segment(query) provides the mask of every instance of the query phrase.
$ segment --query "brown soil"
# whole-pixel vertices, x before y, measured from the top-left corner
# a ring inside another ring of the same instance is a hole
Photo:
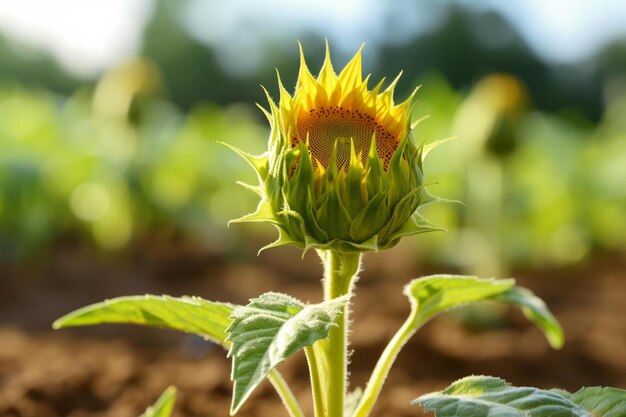
[[[255,258],[252,251],[221,258],[191,244],[161,245],[151,242],[150,249],[115,257],[99,255],[80,248],[64,246],[27,267],[0,265],[0,417],[137,417],[169,384],[179,387],[175,417],[228,416],[230,392],[229,363],[221,349],[194,336],[163,330],[126,326],[103,326],[51,332],[50,323],[61,315],[86,304],[121,295],[150,293],[178,295],[191,294],[210,299],[241,303],[268,290],[278,290],[311,302],[320,301],[319,264],[313,253],[300,260],[297,250],[273,250]],[[419,416],[421,411],[407,403],[420,394],[445,387],[455,379],[471,374],[488,374],[504,378],[515,384],[574,390],[586,385],[612,385],[626,389],[626,259],[611,255],[567,269],[518,273],[518,282],[543,297],[566,329],[567,343],[561,351],[551,351],[538,330],[527,324],[517,311],[500,312],[495,319],[482,308],[444,316],[425,326],[401,353],[373,415],[378,416]],[[410,246],[402,246],[389,252],[369,255],[357,289],[353,314],[351,373],[353,387],[364,385],[378,355],[408,313],[408,303],[401,294],[402,287],[410,278],[430,272],[414,262]],[[239,413],[243,416],[287,416],[270,386],[265,383]],[[280,367],[310,416],[311,412],[306,366],[301,354]]]

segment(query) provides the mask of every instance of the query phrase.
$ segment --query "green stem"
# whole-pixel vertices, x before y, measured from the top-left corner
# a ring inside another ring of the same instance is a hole
[[[303,412],[296,398],[284,379],[282,377],[276,370],[272,370],[269,374],[268,377],[270,381],[276,390],[290,416],[291,417],[305,417]]]
[[[412,306],[411,313],[405,322],[390,341],[381,355],[366,386],[366,388],[357,407],[351,417],[367,417],[371,412],[380,393],[391,368],[401,349],[414,334],[422,323],[418,322],[417,306]]]
[[[323,370],[325,386],[325,413],[324,417],[343,417],[344,404],[347,386],[347,346],[348,308],[347,303],[338,319],[337,327],[330,330],[328,338],[319,342],[319,350],[323,358],[324,369]],[[352,254],[342,253],[331,250],[322,251],[317,251],[324,265],[324,300],[334,299],[351,293],[353,280],[359,270],[361,258],[361,254]]]
[[[326,416],[325,405],[326,404],[324,387],[325,385],[319,361],[321,357],[319,350],[316,350],[313,346],[305,347],[305,351],[308,364],[311,382],[314,411],[315,417],[322,417]]]

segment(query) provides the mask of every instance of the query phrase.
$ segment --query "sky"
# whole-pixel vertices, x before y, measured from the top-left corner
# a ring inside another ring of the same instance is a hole
[[[525,38],[542,58],[565,62],[573,62],[586,58],[598,48],[615,37],[626,36],[626,1],[620,0],[542,0],[504,1],[490,0],[491,7],[510,19],[520,30]]]
[[[607,41],[619,36],[626,36],[626,0],[536,0],[514,1],[485,0],[480,2],[465,0],[432,2],[427,0],[320,0],[313,2],[306,0],[242,0],[234,1],[212,0],[189,0],[186,12],[181,18],[195,37],[216,47],[225,65],[235,68],[247,68],[264,58],[255,54],[254,44],[258,36],[277,40],[285,33],[303,33],[307,31],[329,37],[336,49],[351,50],[363,41],[377,43],[387,36],[401,38],[406,35],[427,31],[439,21],[442,3],[459,3],[478,10],[495,10],[514,23],[534,50],[546,60],[562,63],[573,63],[588,57]],[[141,36],[153,9],[152,0],[108,0],[104,2],[77,0],[21,0],[0,2],[0,32],[23,44],[48,51],[69,71],[75,75],[89,77],[136,54],[141,43]],[[235,52],[242,47],[250,52],[244,55]]]
[[[142,31],[151,13],[150,2],[145,0],[118,0],[96,1],[72,0],[20,0],[18,1],[0,1],[0,32],[27,46],[49,51],[60,64],[75,75],[88,77],[135,54],[140,46]]]

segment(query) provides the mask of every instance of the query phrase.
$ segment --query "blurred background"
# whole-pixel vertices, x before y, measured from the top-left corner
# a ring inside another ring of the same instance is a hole
[[[422,212],[450,232],[408,238],[396,249],[367,257],[361,299],[389,290],[389,306],[373,307],[357,300],[355,320],[379,320],[380,331],[360,337],[356,323],[355,346],[367,352],[353,358],[357,385],[368,368],[406,312],[399,291],[404,282],[426,272],[456,272],[500,277],[513,275],[550,301],[571,338],[565,353],[548,352],[537,333],[512,331],[524,322],[501,311],[474,309],[430,330],[424,341],[412,347],[443,365],[415,370],[391,378],[399,385],[389,395],[396,400],[376,410],[404,415],[406,402],[422,391],[444,387],[458,373],[495,373],[519,383],[557,385],[572,389],[584,384],[626,385],[626,366],[623,353],[626,258],[626,3],[619,1],[492,1],[360,0],[184,1],[114,0],[103,2],[25,0],[0,3],[0,331],[5,342],[0,351],[0,416],[131,416],[170,380],[154,363],[179,369],[199,355],[226,374],[226,364],[197,340],[134,330],[130,342],[92,342],[91,336],[129,337],[117,328],[50,335],[47,330],[54,318],[81,305],[117,295],[166,292],[241,302],[266,290],[288,290],[310,301],[318,299],[317,280],[321,271],[312,253],[301,260],[297,249],[281,249],[256,256],[257,249],[275,236],[271,226],[225,226],[228,220],[254,210],[257,197],[234,183],[254,177],[248,166],[216,141],[223,141],[254,153],[263,151],[270,130],[255,103],[266,104],[260,83],[277,98],[276,68],[287,86],[294,86],[298,67],[297,39],[302,42],[312,73],[320,69],[327,37],[336,69],[341,68],[364,41],[364,70],[375,80],[403,71],[396,98],[402,101],[416,84],[421,86],[413,119],[429,116],[414,132],[419,143],[458,136],[432,153],[425,166],[432,193],[464,204],[433,204]],[[205,375],[196,382],[181,370],[179,384],[193,384],[185,393],[180,415],[227,415],[228,384]],[[276,404],[268,389],[257,408],[249,411],[261,415]],[[41,372],[61,379],[51,381],[31,373],[36,361]],[[483,339],[482,328],[494,329],[501,339]],[[104,365],[93,356],[117,358],[121,363]],[[531,365],[548,359],[555,362],[554,369]],[[209,405],[198,398],[210,391],[214,401]],[[294,367],[292,379],[305,378]],[[459,331],[466,342],[454,342]]]

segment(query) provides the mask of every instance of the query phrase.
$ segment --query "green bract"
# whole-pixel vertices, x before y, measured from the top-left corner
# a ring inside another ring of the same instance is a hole
[[[360,50],[339,75],[334,73],[327,49],[326,60],[318,77],[314,78],[308,70],[303,57],[294,96],[287,94],[279,79],[281,95],[278,107],[268,95],[270,111],[264,111],[271,125],[268,151],[260,156],[253,156],[237,150],[254,168],[258,174],[259,186],[245,185],[259,194],[261,200],[255,212],[233,222],[269,222],[279,229],[279,239],[264,248],[290,244],[309,249],[331,249],[343,252],[371,251],[394,246],[402,237],[440,229],[430,224],[416,210],[431,199],[424,186],[423,158],[429,149],[416,145],[411,133],[410,109],[415,92],[401,104],[393,104],[393,93],[397,79],[380,94],[382,81],[370,91],[367,86],[368,77],[362,80]]]

